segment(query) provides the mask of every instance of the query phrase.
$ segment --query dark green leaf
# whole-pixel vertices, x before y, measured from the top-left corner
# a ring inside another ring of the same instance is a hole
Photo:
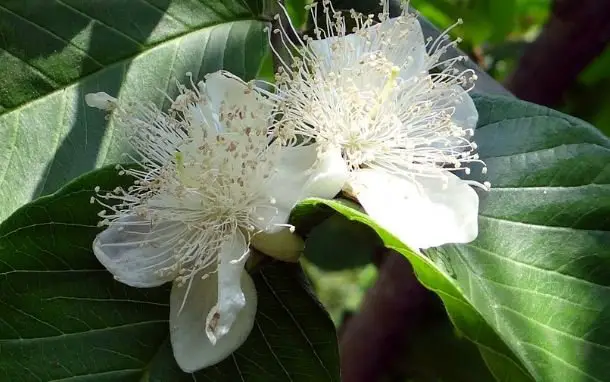
[[[480,232],[476,242],[464,245],[449,245],[426,251],[427,257],[416,255],[358,211],[335,201],[311,200],[302,204],[298,216],[306,216],[313,203],[324,203],[351,219],[365,223],[376,230],[387,246],[404,254],[412,263],[420,281],[441,297],[454,324],[464,336],[477,344],[492,373],[500,381],[528,381],[528,372],[536,381],[605,381],[610,379],[606,361],[610,356],[610,330],[605,329],[610,317],[610,141],[592,127],[581,121],[548,109],[511,99],[494,97],[476,99],[480,120],[476,136],[482,158],[488,165],[492,191],[481,195]],[[315,208],[311,216],[320,216],[320,208]]]
[[[104,91],[125,100],[151,101],[160,105],[164,100],[162,92],[175,94],[175,78],[186,83],[185,73],[191,71],[197,80],[209,72],[224,68],[246,79],[254,77],[267,50],[267,35],[262,29],[268,24],[261,15],[263,6],[259,0],[148,0],[144,1],[124,0],[87,1],[79,0],[5,0],[0,7],[0,66],[3,70],[0,80],[0,215],[0,221],[6,219],[15,209],[36,197],[53,192],[75,177],[96,167],[118,161],[123,150],[115,124],[106,120],[102,112],[86,107],[83,96],[90,92]]]
[[[304,252],[307,259],[320,268],[326,270],[339,270],[360,267],[370,263],[376,250],[383,245],[374,231],[366,226],[337,215],[332,215],[310,231]]]
[[[213,367],[192,375],[182,373],[176,366],[168,341],[169,288],[137,289],[118,283],[96,260],[91,250],[92,240],[99,230],[96,225],[99,206],[88,203],[95,186],[108,191],[131,180],[126,177],[119,179],[114,169],[102,169],[80,178],[54,194],[24,206],[0,225],[0,380],[26,382],[59,380],[82,381],[145,381],[164,382],[194,381],[278,381],[339,381],[337,344],[333,323],[311,293],[298,265],[279,263],[269,265],[253,276],[259,295],[259,306],[254,330],[246,342],[232,357]]]
[[[461,338],[452,325],[445,317],[429,317],[424,324],[418,327],[418,331],[410,332],[402,362],[397,362],[397,372],[407,377],[408,382],[494,382],[495,378],[489,372],[476,346],[465,338]]]
[[[454,279],[441,267],[429,258],[414,252],[395,237],[373,221],[365,214],[354,208],[352,203],[339,200],[328,200],[312,198],[303,201],[295,207],[292,217],[292,223],[299,227],[312,227],[332,215],[335,211],[355,222],[361,223],[370,227],[379,235],[386,247],[394,250],[406,256],[411,263],[420,282],[425,286],[439,295],[443,301],[451,320],[462,335],[478,345],[481,352],[486,358],[486,363],[499,372],[494,374],[499,381],[524,382],[533,382],[527,372],[493,329],[473,307],[465,297]],[[317,240],[328,242],[332,240],[333,236],[324,237],[320,234],[305,243],[311,245],[310,241]],[[349,256],[348,252],[338,252],[344,255]]]

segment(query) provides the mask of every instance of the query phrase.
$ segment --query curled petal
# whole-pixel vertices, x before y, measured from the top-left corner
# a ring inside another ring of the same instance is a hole
[[[317,160],[314,165],[310,170],[310,177],[303,190],[302,198],[315,197],[330,199],[336,196],[344,186],[349,176],[349,170],[345,161],[342,157],[339,149],[330,149],[319,154]]]
[[[241,286],[245,299],[245,304],[237,314],[230,330],[213,344],[210,340],[206,329],[215,316],[218,291],[218,274],[212,274],[207,278],[203,279],[201,273],[194,276],[190,289],[187,294],[187,285],[180,286],[174,285],[172,289],[170,301],[170,335],[174,356],[181,369],[186,372],[193,372],[213,365],[225,359],[243,344],[253,328],[257,304],[257,297],[254,284],[247,272],[242,270],[241,277]]]
[[[332,198],[338,194],[348,178],[349,172],[346,164],[338,150],[328,150],[318,155],[318,146],[314,144],[309,146],[291,147],[283,148],[282,156],[277,167],[276,172],[267,185],[269,195],[273,195],[277,208],[282,208],[289,212],[298,201],[308,197]]]
[[[454,100],[455,111],[452,116],[452,121],[464,129],[475,129],[477,124],[479,115],[475,105],[469,93],[456,84],[452,87],[455,93]]]
[[[184,228],[180,223],[173,222],[154,224],[135,215],[131,215],[119,219],[111,224],[107,229],[98,234],[93,243],[93,250],[96,257],[114,276],[120,282],[135,287],[154,287],[173,280],[177,274],[176,259],[174,252],[175,239]]]
[[[443,173],[443,177],[432,177],[416,176],[412,178],[400,177],[380,171],[367,169],[354,172],[354,179],[350,184],[353,192],[370,217],[404,243],[415,249],[423,249],[450,243],[466,243],[475,239],[478,234],[478,195],[468,184],[450,172]]]
[[[208,336],[213,343],[228,333],[232,326],[239,312],[243,309],[246,304],[246,298],[241,288],[241,276],[244,270],[245,263],[249,256],[250,250],[245,238],[241,231],[237,230],[234,235],[224,242],[221,247],[219,252],[218,277],[218,302],[216,306],[216,317],[213,325],[206,325],[206,330],[208,330]]]

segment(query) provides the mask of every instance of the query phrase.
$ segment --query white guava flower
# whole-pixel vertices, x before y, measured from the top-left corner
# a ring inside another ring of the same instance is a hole
[[[114,98],[104,93],[87,94],[87,105],[114,112],[113,117],[126,132],[126,136],[136,155],[131,157],[140,167],[120,167],[120,171],[134,177],[135,183],[127,189],[118,188],[108,193],[98,192],[92,200],[104,206],[101,225],[108,227],[95,238],[93,249],[96,256],[118,281],[134,287],[155,287],[167,282],[173,282],[170,301],[170,330],[173,352],[179,366],[187,373],[215,364],[228,356],[244,342],[253,327],[258,298],[253,281],[244,268],[251,240],[259,234],[269,238],[279,234],[281,246],[294,246],[286,234],[289,212],[299,199],[309,196],[331,197],[335,195],[323,192],[327,178],[321,162],[312,167],[316,157],[304,158],[301,148],[284,147],[268,133],[274,122],[275,104],[253,86],[226,72],[216,72],[206,76],[205,81],[189,88],[179,85],[180,95],[173,101],[167,114],[152,105],[133,103],[123,106]],[[262,240],[262,247],[273,250],[273,241]]]
[[[306,36],[295,42],[289,39],[297,34],[278,17],[279,27],[271,32],[280,37],[291,62],[282,61],[280,52],[274,49],[282,64],[276,75],[276,96],[281,103],[283,117],[278,135],[289,145],[297,144],[317,151],[328,165],[336,169],[336,184],[353,194],[371,217],[413,249],[423,249],[448,243],[461,243],[473,241],[478,233],[478,196],[471,185],[487,189],[489,184],[462,180],[452,172],[460,171],[469,174],[471,162],[479,162],[486,169],[475,152],[476,144],[471,140],[478,118],[477,110],[468,93],[477,77],[469,70],[460,72],[453,65],[465,57],[443,58],[448,48],[458,42],[448,42],[446,33],[436,40],[425,40],[417,18],[404,9],[400,17],[389,19],[387,0],[382,2],[384,10],[375,22],[373,14],[366,16],[351,10],[347,16],[333,8],[330,0],[309,6],[315,23],[315,37]],[[320,14],[325,20],[326,27],[322,28],[315,21]],[[354,25],[353,33],[348,34],[348,25]]]

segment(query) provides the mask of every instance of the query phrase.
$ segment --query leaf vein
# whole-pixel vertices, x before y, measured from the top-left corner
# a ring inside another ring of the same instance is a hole
[[[483,248],[477,246],[470,243],[469,244],[465,244],[465,246],[473,248],[483,252],[497,258],[507,261],[516,265],[521,266],[538,271],[544,273],[549,273],[553,275],[565,278],[578,283],[599,288],[610,291],[610,287],[602,285],[586,280],[575,277],[567,274],[559,273],[556,271],[537,267],[514,259],[509,257],[502,256],[490,250]]]
[[[88,335],[94,333],[102,333],[119,329],[142,326],[153,324],[155,325],[162,323],[167,324],[167,320],[151,320],[147,321],[144,321],[113,326],[89,330],[88,331],[69,333],[63,333],[59,335],[43,337],[33,338],[5,339],[0,340],[0,344],[17,344],[21,345],[29,343],[34,343],[42,341],[54,341],[66,338]]]
[[[256,319],[255,323],[257,327],[260,332],[265,343],[271,352],[271,353],[281,368],[288,378],[288,380],[292,382],[293,380],[291,376],[282,363],[269,342],[267,338],[258,321]]]
[[[0,5],[0,9],[2,9],[8,13],[9,13],[40,30],[41,30],[51,35],[60,41],[67,45],[71,46],[76,50],[80,52],[83,56],[88,58],[95,64],[101,67],[105,66],[104,65],[91,56],[84,50],[71,42],[56,34],[50,30],[14,12],[7,8]]]
[[[82,11],[66,3],[62,0],[54,0],[56,2],[78,14],[91,20],[92,22],[97,23],[111,30],[127,39],[141,48],[146,47],[141,42],[131,37],[123,32],[112,26],[101,21],[101,20],[97,19]]]
[[[322,360],[319,356],[314,346],[304,331],[302,327],[292,313],[284,303],[274,288],[273,288],[264,272],[260,272],[261,278],[265,283],[271,292],[282,308],[283,308],[299,330],[301,334],[309,345],[312,351],[319,363],[322,367],[329,377],[333,378]]]

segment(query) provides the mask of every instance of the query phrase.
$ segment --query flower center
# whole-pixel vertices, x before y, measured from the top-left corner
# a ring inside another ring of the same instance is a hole
[[[351,66],[327,72],[310,72],[308,67],[302,67],[300,74],[286,81],[279,81],[278,86],[288,94],[292,101],[291,105],[284,110],[284,121],[296,120],[294,133],[305,137],[309,140],[315,140],[322,146],[340,148],[350,168],[355,169],[375,160],[378,154],[386,152],[395,144],[397,131],[401,124],[395,102],[400,69],[379,52],[364,55]],[[342,44],[341,39],[332,44]]]
[[[471,141],[476,113],[472,112],[471,101],[466,93],[477,76],[470,70],[460,71],[453,66],[465,57],[446,58],[444,53],[458,42],[449,41],[447,31],[435,40],[424,41],[417,19],[404,8],[402,16],[390,20],[388,16],[388,2],[383,0],[384,10],[377,23],[372,15],[364,15],[351,11],[349,16],[354,27],[349,35],[347,17],[334,9],[329,1],[323,0],[320,6],[315,3],[309,7],[313,14],[315,38],[306,36],[295,44],[280,19],[279,27],[272,32],[280,35],[289,52],[300,48],[300,56],[292,57],[292,64],[283,62],[276,76],[277,92],[283,103],[282,135],[290,142],[298,142],[300,136],[305,144],[314,141],[333,149],[340,148],[349,167],[353,170],[363,167],[378,168],[395,173],[443,177],[447,170],[462,170],[468,175],[471,163],[476,162],[483,164],[476,153],[476,144]],[[317,25],[320,9],[325,20],[325,26]]]
[[[195,273],[206,269],[204,277],[215,271],[221,247],[240,230],[248,240],[266,223],[259,221],[260,209],[275,210],[273,199],[268,196],[266,182],[274,173],[279,153],[279,142],[269,144],[267,121],[269,110],[263,103],[232,102],[224,99],[213,102],[204,91],[193,86],[193,90],[181,88],[181,94],[173,102],[168,115],[152,108],[136,105],[134,110],[117,110],[119,120],[130,128],[129,141],[139,155],[134,159],[141,168],[121,168],[121,172],[136,177],[134,185],[126,189],[118,188],[111,193],[98,194],[97,201],[108,209],[100,213],[103,225],[116,224],[128,230],[131,221],[124,223],[122,219],[133,213],[144,222],[150,222],[150,233],[139,241],[140,245],[164,248],[173,253],[174,262],[158,269],[159,274],[176,274],[175,281],[180,285],[189,281]],[[253,90],[244,87],[244,95]],[[112,200],[118,204],[108,203],[104,200]]]
[[[277,145],[269,145],[266,126],[259,128],[235,126],[227,128],[225,117],[222,113],[217,119],[224,122],[223,131],[208,128],[213,121],[205,121],[207,127],[191,122],[189,129],[194,130],[184,144],[180,146],[173,164],[175,171],[168,171],[169,177],[166,181],[169,186],[164,193],[166,203],[160,211],[163,216],[168,211],[177,211],[175,218],[185,224],[193,236],[186,251],[176,252],[183,269],[190,269],[184,276],[180,275],[176,280],[179,284],[188,280],[191,274],[209,266],[215,261],[216,255],[225,241],[234,235],[239,228],[249,237],[257,232],[255,227],[261,225],[257,220],[257,209],[264,208],[273,209],[273,200],[266,196],[265,183],[272,176],[277,159]],[[243,114],[238,110],[232,110],[229,114],[239,120]],[[167,219],[166,215],[158,219]]]

